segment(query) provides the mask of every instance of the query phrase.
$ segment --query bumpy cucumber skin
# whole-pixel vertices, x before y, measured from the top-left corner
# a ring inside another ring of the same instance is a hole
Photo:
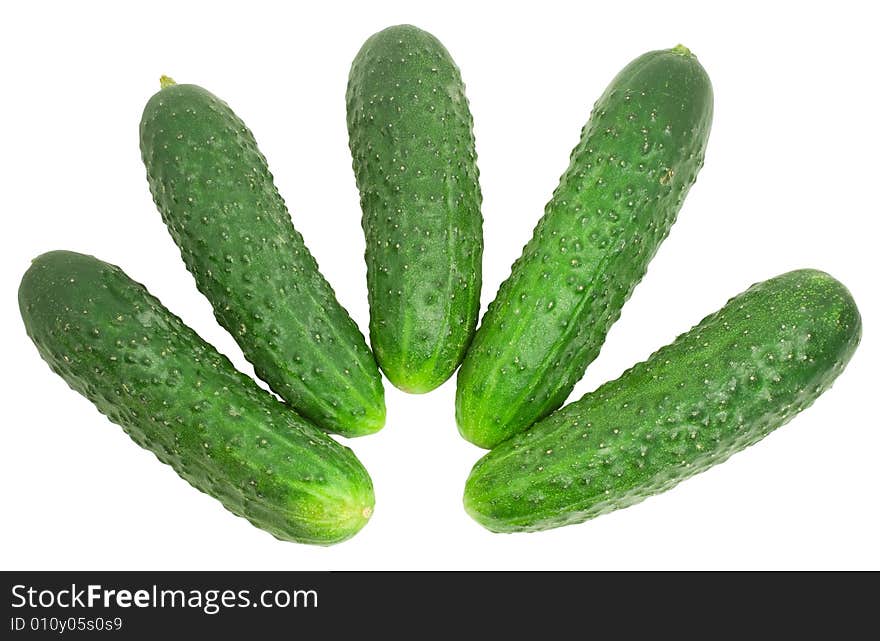
[[[408,24],[388,28],[370,37],[356,56],[350,72],[347,94],[347,119],[353,163],[363,214],[370,309],[370,340],[378,362],[389,380],[398,388],[415,394],[430,391],[448,379],[460,363],[475,331],[480,302],[482,243],[481,195],[472,120],[459,70],[444,46],[432,35]]]
[[[326,430],[351,437],[372,433],[383,427],[385,419],[384,393],[378,368],[361,332],[337,300],[295,227],[251,132],[226,104],[197,85],[170,85],[153,96],[145,107],[140,127],[140,146],[153,198],[200,291],[211,301],[218,322],[234,336],[259,377],[299,412]]]
[[[152,452],[194,487],[220,500],[226,508],[280,539],[322,545],[345,541],[361,529],[373,511],[374,497],[371,479],[355,455],[263,390],[187,326],[119,268],[79,253],[56,251],[37,257],[22,279],[18,301],[27,332],[52,370],[126,432],[136,443]]]
[[[616,379],[560,410],[491,451],[476,464],[466,484],[464,499],[467,511],[486,528],[498,532],[538,531],[580,522],[638,502],[727,459],[789,421],[829,388],[853,355],[861,336],[861,318],[851,295],[842,284],[822,272],[801,269],[755,285],[689,331]]]
[[[608,331],[672,225],[684,199],[702,165],[713,113],[713,94],[709,78],[695,57],[682,47],[644,54],[621,71],[596,104],[569,165],[530,240],[487,310],[459,372],[455,413],[461,435],[479,446],[490,448],[560,407],[599,351]]]

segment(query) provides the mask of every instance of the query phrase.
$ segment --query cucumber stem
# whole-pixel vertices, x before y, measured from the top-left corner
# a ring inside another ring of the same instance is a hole
[[[683,56],[693,56],[692,52],[688,48],[681,44],[678,44],[670,50],[673,52]]]
[[[163,89],[174,85],[177,83],[170,77],[163,74],[160,78],[160,87]]]

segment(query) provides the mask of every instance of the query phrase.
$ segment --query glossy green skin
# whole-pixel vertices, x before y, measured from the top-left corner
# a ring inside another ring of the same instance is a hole
[[[468,440],[482,447],[492,447],[560,407],[600,349],[608,332],[676,218],[682,202],[702,165],[712,117],[713,97],[710,81],[698,61],[684,47],[644,54],[622,70],[596,104],[571,161],[531,238],[485,315],[460,370],[456,398],[456,416],[460,432]]]
[[[467,511],[481,524],[495,532],[535,531],[572,524],[630,505],[668,489],[754,443],[795,416],[828,388],[850,359],[861,337],[861,318],[847,288],[823,272],[804,270],[791,272],[751,287],[686,333],[622,375],[495,448],[475,465],[467,482],[464,499]]]
[[[210,300],[219,323],[233,335],[260,378],[304,416],[326,430],[350,437],[376,432],[385,422],[384,393],[377,365],[360,331],[338,301],[295,228],[251,133],[227,105],[206,90],[193,85],[171,85],[154,95],[145,107],[140,127],[141,150],[154,200],[200,291]]]
[[[387,28],[368,39],[352,63],[347,92],[347,117],[353,164],[362,204],[370,309],[370,341],[379,363],[389,380],[401,390],[417,393],[430,391],[448,379],[460,363],[474,334],[480,302],[482,241],[481,199],[471,116],[459,70],[442,44],[430,34],[408,24]]]
[[[141,446],[148,449],[194,487],[220,500],[227,509],[283,540],[328,545],[348,539],[362,528],[372,512],[374,501],[371,479],[355,455],[263,390],[187,326],[119,268],[82,254],[58,251],[39,256],[24,275],[19,291],[19,305],[27,332],[50,367]]]

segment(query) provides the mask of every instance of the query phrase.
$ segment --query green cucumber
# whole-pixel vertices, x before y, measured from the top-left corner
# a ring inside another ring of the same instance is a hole
[[[495,532],[535,531],[577,523],[638,502],[727,459],[789,421],[829,388],[853,355],[861,336],[861,316],[845,286],[823,272],[802,269],[756,284],[645,361],[492,450],[475,465],[465,486],[465,509],[483,526]]]
[[[570,163],[530,240],[487,310],[457,377],[456,418],[462,436],[481,447],[492,447],[560,407],[599,351],[608,331],[672,225],[684,199],[702,165],[713,113],[713,95],[709,78],[695,57],[682,46],[673,49],[650,52],[634,60],[617,75],[595,106]]]
[[[372,481],[355,455],[258,386],[119,268],[82,254],[57,250],[38,257],[24,275],[19,291],[19,304],[26,331],[51,369],[144,447],[196,488],[220,500],[227,509],[283,540],[326,545],[349,539],[367,523],[374,504]]]
[[[445,47],[432,35],[408,24],[387,28],[367,39],[351,66],[347,92],[347,122],[354,169],[363,212],[370,311],[370,341],[380,366],[392,384],[407,392],[420,393],[432,390],[448,379],[459,365],[472,338],[480,305],[482,242],[481,197],[471,116],[459,70]]]
[[[378,431],[385,422],[384,393],[378,368],[361,332],[337,300],[295,227],[251,132],[224,102],[196,85],[179,85],[163,78],[163,87],[146,105],[140,125],[140,146],[153,198],[198,287],[213,305],[217,321],[234,336],[259,377],[300,413],[324,429],[347,436],[358,436]]]

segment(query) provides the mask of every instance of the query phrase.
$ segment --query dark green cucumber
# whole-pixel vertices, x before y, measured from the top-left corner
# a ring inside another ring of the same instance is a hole
[[[408,24],[387,28],[368,39],[352,63],[347,92],[347,118],[353,164],[362,205],[370,308],[370,340],[377,359],[389,380],[401,390],[417,393],[430,391],[448,379],[459,365],[475,329],[480,302],[482,242],[481,198],[471,116],[459,70],[445,47],[432,35]]]
[[[27,332],[50,367],[74,389],[92,401],[102,413],[123,428],[136,443],[149,450],[196,488],[218,499],[227,509],[281,539],[325,545],[343,541],[358,532],[369,519],[374,503],[371,479],[354,454],[298,415],[247,377],[119,268],[82,254],[59,251],[38,256],[24,276],[19,291],[19,306]]]
[[[233,335],[260,378],[296,410],[326,430],[348,436],[368,434],[382,428],[385,418],[384,393],[377,365],[360,331],[338,301],[295,228],[252,134],[227,105],[206,90],[193,85],[176,85],[164,78],[162,90],[147,103],[140,125],[140,144],[152,195],[200,291],[210,300],[219,323]]]
[[[820,271],[794,271],[752,286],[686,333],[622,375],[495,448],[475,465],[467,482],[464,498],[467,511],[481,524],[496,532],[535,531],[576,523],[640,501],[721,462],[786,423],[828,389],[850,359],[861,337],[861,319],[854,301],[844,285]]]
[[[485,315],[459,372],[455,412],[461,435],[478,446],[491,447],[527,427],[561,405],[601,348],[607,333],[674,222],[685,196],[702,165],[714,107],[710,80],[696,58],[682,46],[648,53],[636,59],[619,73],[596,104],[571,161],[531,238]]]

